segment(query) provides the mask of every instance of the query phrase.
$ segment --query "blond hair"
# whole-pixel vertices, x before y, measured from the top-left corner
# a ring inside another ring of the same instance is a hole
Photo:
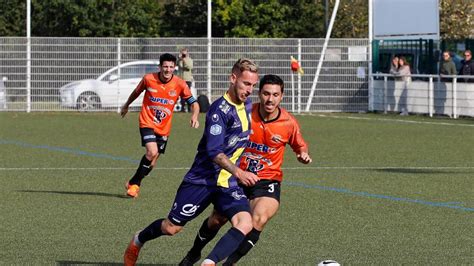
[[[245,71],[249,71],[251,72],[258,73],[258,66],[253,60],[246,58],[241,58],[237,60],[232,69],[232,73],[239,74]]]

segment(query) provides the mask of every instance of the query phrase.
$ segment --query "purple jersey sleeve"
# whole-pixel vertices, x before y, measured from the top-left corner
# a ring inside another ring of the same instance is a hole
[[[213,159],[220,153],[224,153],[224,146],[227,127],[227,122],[228,118],[221,110],[217,108],[207,114],[206,117],[205,135],[206,139],[206,148],[209,158]]]

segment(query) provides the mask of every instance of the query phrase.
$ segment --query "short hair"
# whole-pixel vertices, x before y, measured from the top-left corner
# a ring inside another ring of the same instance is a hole
[[[168,61],[174,62],[175,66],[176,64],[177,59],[174,55],[167,53],[163,53],[165,54],[160,55],[159,62],[160,60],[160,65],[164,64],[163,63],[163,62]]]
[[[233,65],[232,72],[232,73],[239,74],[245,71],[249,71],[251,72],[258,73],[259,68],[257,64],[252,60],[247,58],[241,58],[237,60],[237,62]]]
[[[284,83],[282,79],[277,75],[270,74],[266,74],[268,75],[263,76],[259,84],[259,92],[263,89],[264,85],[269,84],[279,85],[281,89],[281,93],[285,92],[284,91]]]

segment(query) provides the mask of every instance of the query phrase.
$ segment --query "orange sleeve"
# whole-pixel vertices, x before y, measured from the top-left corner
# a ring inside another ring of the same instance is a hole
[[[180,95],[180,97],[181,97],[186,100],[187,99],[193,96],[190,90],[190,89],[186,83],[186,82],[182,81],[184,82],[180,82],[180,84],[182,88]]]
[[[146,88],[146,81],[145,77],[143,77],[140,82],[135,89],[136,92],[139,93],[143,92]]]
[[[289,139],[289,144],[295,153],[298,153],[302,151],[308,151],[308,147],[307,144],[303,138],[301,132],[299,124],[296,119],[292,116],[290,114],[290,119],[291,123],[293,126],[291,127],[292,129],[291,135]]]

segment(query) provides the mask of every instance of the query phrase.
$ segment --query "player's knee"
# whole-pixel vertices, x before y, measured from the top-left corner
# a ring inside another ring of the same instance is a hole
[[[258,229],[260,228],[264,229],[262,228],[265,226],[269,219],[267,216],[258,215],[254,215],[252,218],[253,226]]]
[[[169,221],[167,220],[166,220],[162,223],[162,227],[161,229],[163,233],[163,234],[172,236],[178,233],[182,230],[183,227],[181,226],[175,225]]]
[[[247,234],[251,231],[253,227],[252,220],[250,219],[241,219],[234,227],[241,231],[242,233],[246,235]]]
[[[151,149],[146,151],[146,155],[145,155],[148,160],[152,161],[158,157],[158,150]]]

